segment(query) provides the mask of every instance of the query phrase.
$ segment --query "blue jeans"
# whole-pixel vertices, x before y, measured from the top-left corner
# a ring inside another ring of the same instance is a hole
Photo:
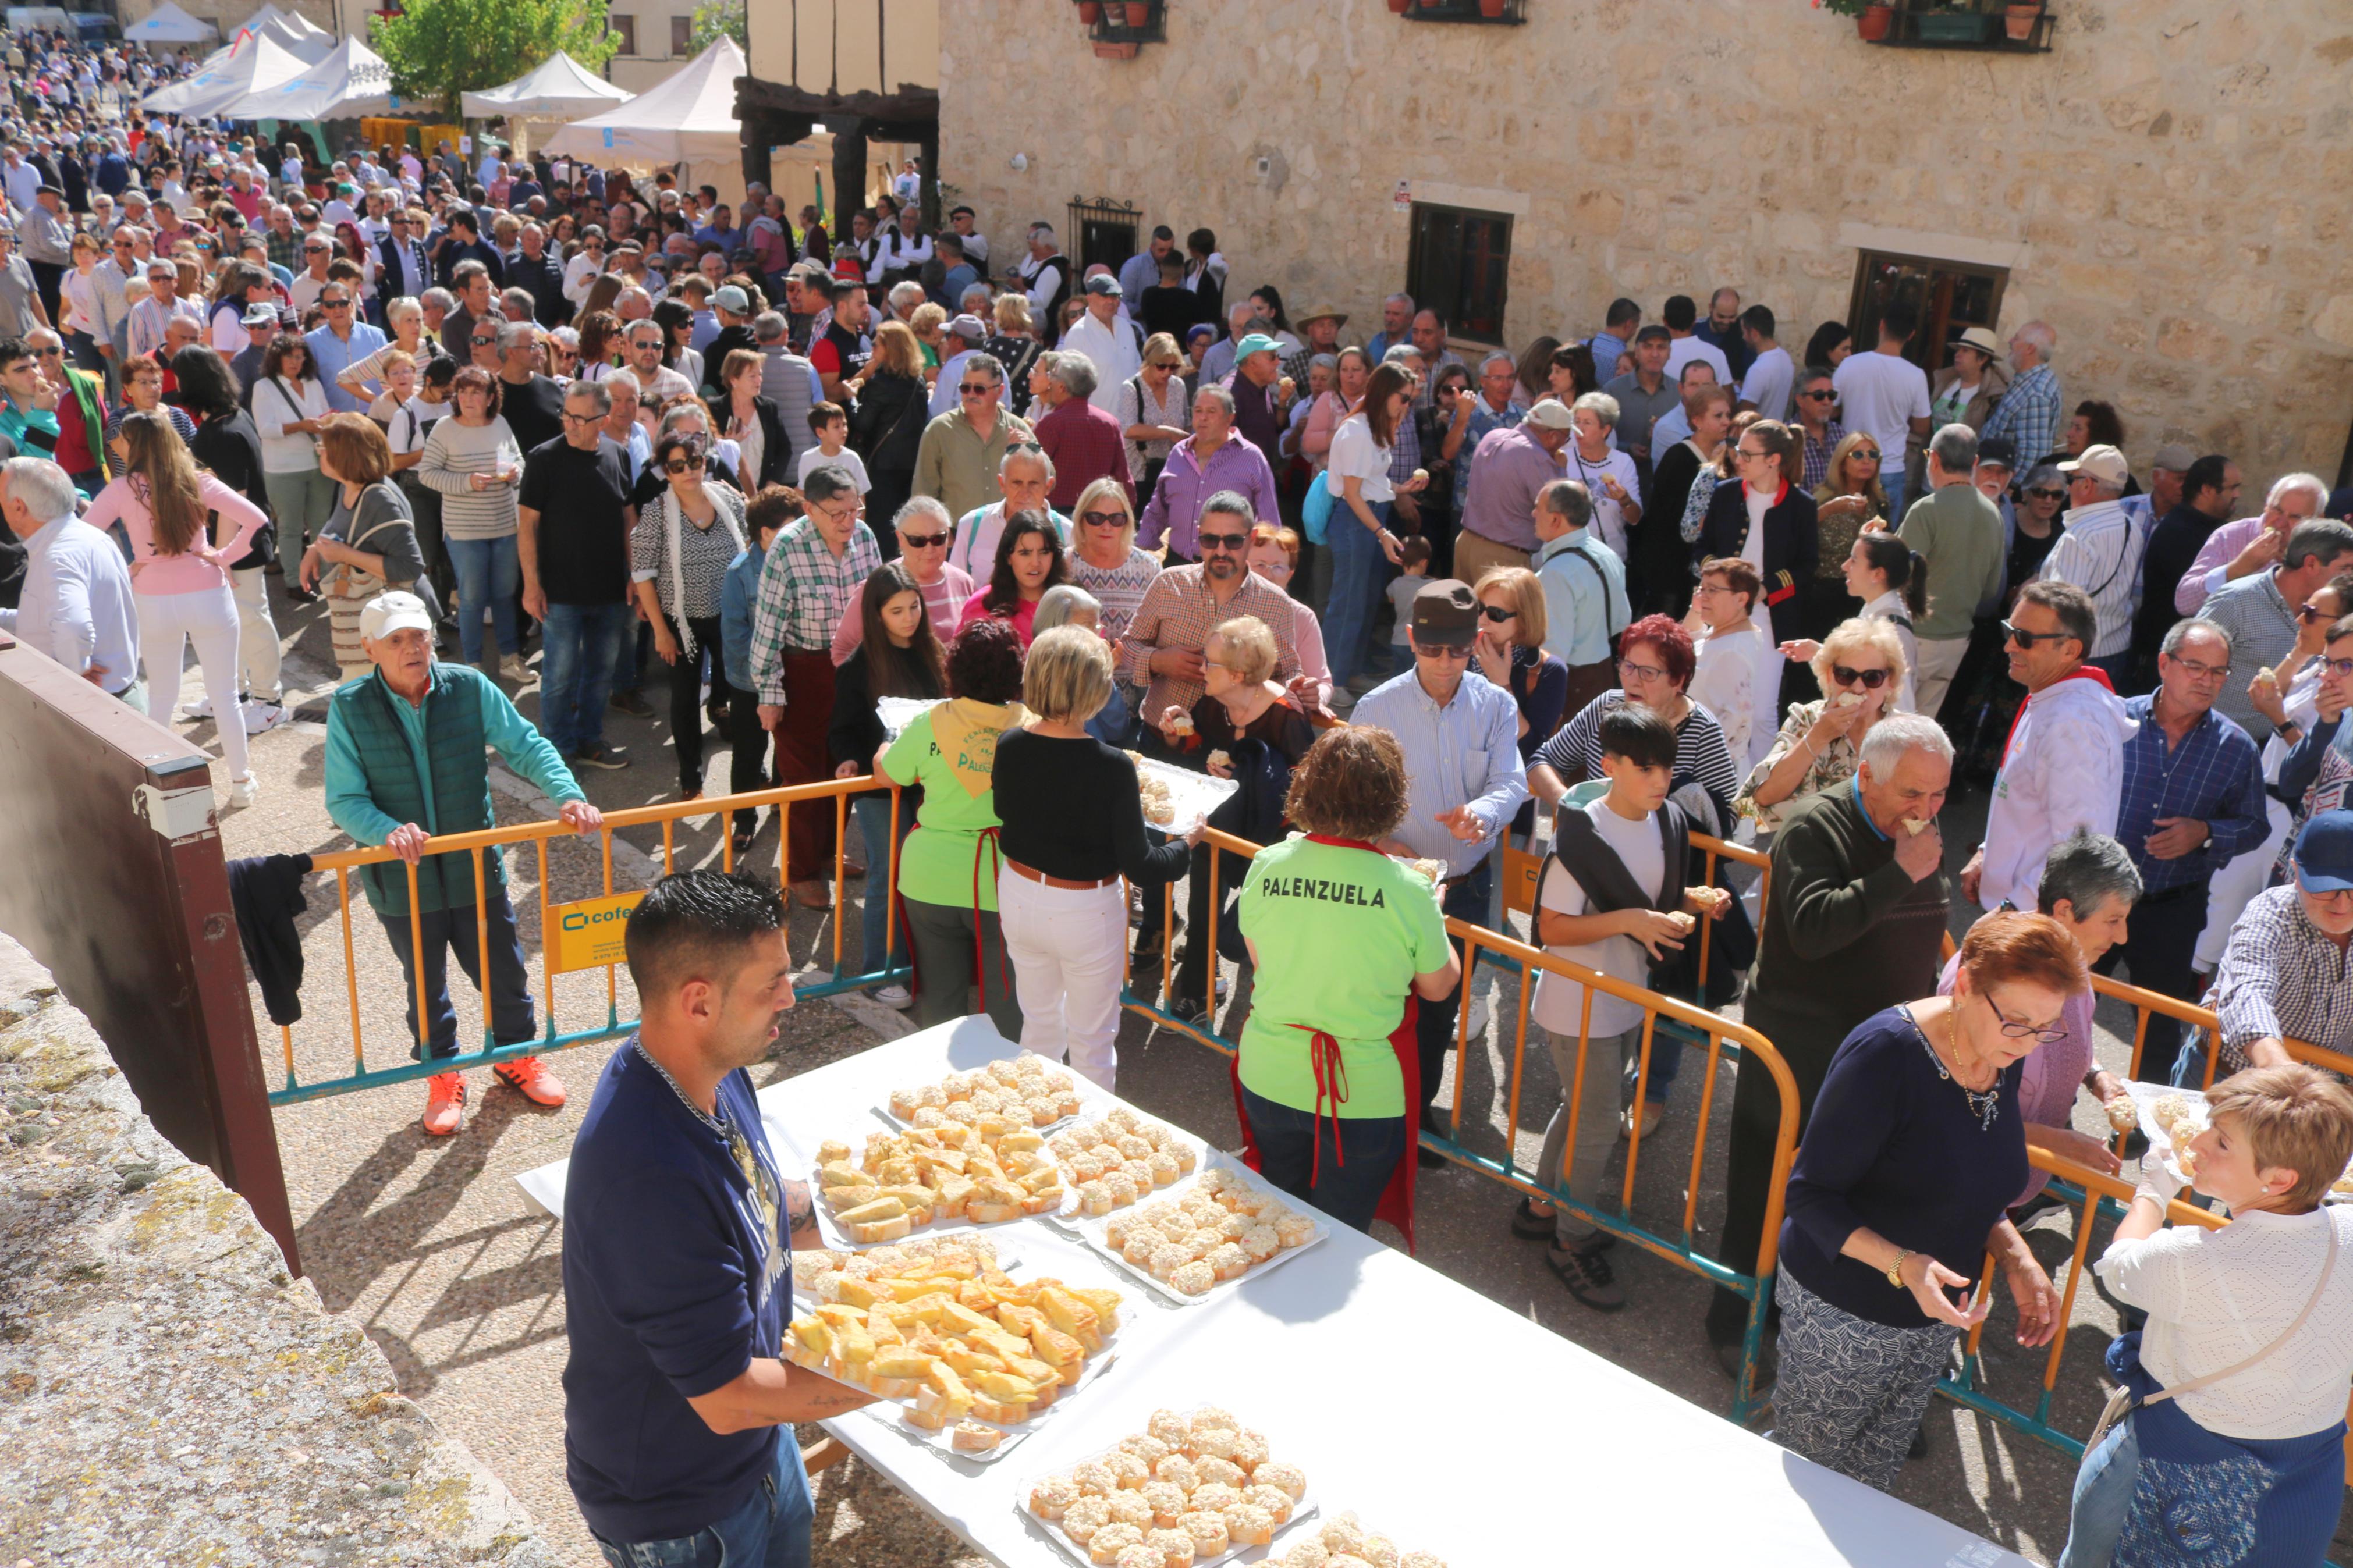
[[[1886,496],[1888,511],[1887,520],[1891,531],[1899,526],[1902,520],[1906,498],[1905,471],[1901,468],[1891,470],[1883,470],[1880,476],[1881,486]]]
[[[1334,1119],[1271,1101],[1244,1088],[1240,1091],[1261,1156],[1260,1173],[1279,1190],[1318,1207],[1336,1220],[1360,1231],[1368,1231],[1376,1206],[1400,1159],[1409,1154],[1411,1135],[1406,1117],[1338,1118],[1336,1141]]]
[[[1343,685],[1366,668],[1374,615],[1390,568],[1377,539],[1345,503],[1335,503],[1327,533],[1332,563],[1332,582],[1324,626],[1328,660],[1335,686]],[[1391,512],[1388,503],[1375,503],[1368,508],[1386,529]]]
[[[892,797],[888,791],[853,796],[850,808],[864,844],[867,902],[861,917],[862,942],[860,973],[876,973],[885,969],[886,938],[889,942],[888,958],[892,965],[903,968],[912,962],[909,943],[904,932],[892,937],[888,907],[881,907],[889,884]],[[911,795],[902,795],[897,836],[902,843],[915,825]]]
[[[600,743],[615,645],[625,637],[630,611],[622,604],[579,605],[550,603],[544,616],[540,725],[559,754],[568,759]]]
[[[1089,734],[1109,745],[1124,749],[1134,746],[1137,722],[1137,710],[1142,689],[1131,686],[1115,685],[1110,701],[1084,726]]]
[[[779,1430],[776,1467],[736,1512],[692,1535],[667,1541],[618,1544],[596,1535],[598,1549],[610,1568],[809,1568],[814,1501],[790,1426]]]
[[[427,1036],[431,1056],[445,1057],[459,1053],[458,1021],[447,983],[447,957],[454,951],[461,969],[480,991],[487,989],[491,1000],[491,1033],[501,1046],[526,1042],[536,1035],[535,1014],[511,902],[502,888],[488,889],[488,944],[491,972],[487,979],[479,972],[482,943],[473,904],[422,913],[418,920],[423,940],[424,988],[430,1015]],[[413,1042],[417,1035],[417,972],[409,916],[378,914],[401,966],[406,1015]]]
[[[632,611],[630,621],[615,647],[609,679],[608,695],[637,691],[642,684],[645,660],[651,645],[651,625],[635,617]]]
[[[498,653],[503,655],[521,651],[514,601],[521,579],[517,541],[512,536],[489,540],[445,539],[445,546],[458,583],[459,642],[463,658],[468,664],[479,664],[481,660],[483,610],[491,610]]]
[[[1422,1097],[1426,1106],[1436,1106],[1447,1051],[1453,1046],[1458,1015],[1464,991],[1459,982],[1455,991],[1440,1002],[1421,998],[1416,1021]],[[1442,914],[1473,923],[1482,922],[1488,916],[1494,879],[1495,857],[1492,855],[1442,892]],[[1461,945],[1450,939],[1458,959],[1461,955]]]
[[[2069,1536],[2057,1561],[2057,1568],[2107,1568],[2124,1528],[2135,1494],[2140,1458],[2138,1436],[2131,1415],[2118,1421],[2097,1447],[2084,1455],[2073,1487]]]

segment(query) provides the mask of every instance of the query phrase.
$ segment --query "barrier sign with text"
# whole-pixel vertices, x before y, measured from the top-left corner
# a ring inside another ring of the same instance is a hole
[[[551,906],[548,910],[549,927],[554,940],[549,949],[554,972],[567,973],[625,962],[624,938],[629,911],[644,898],[644,892],[632,892]]]

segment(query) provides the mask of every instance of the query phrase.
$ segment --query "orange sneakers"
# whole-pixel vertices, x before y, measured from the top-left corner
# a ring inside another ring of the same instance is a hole
[[[429,1136],[440,1137],[453,1134],[460,1129],[468,1090],[463,1076],[456,1071],[432,1075],[427,1079],[428,1101],[422,1121],[423,1130]]]
[[[547,1070],[537,1057],[528,1057],[499,1065],[492,1069],[496,1077],[536,1104],[552,1108],[562,1107],[566,1101],[566,1090],[563,1081]]]

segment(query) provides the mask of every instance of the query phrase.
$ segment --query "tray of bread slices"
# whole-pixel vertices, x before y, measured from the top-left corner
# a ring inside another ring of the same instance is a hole
[[[1172,837],[1188,834],[1240,788],[1237,780],[1213,776],[1152,759],[1131,750],[1125,753],[1135,764],[1144,815],[1147,826]],[[1191,733],[1190,719],[1185,719],[1183,733]]]
[[[1448,1568],[1444,1560],[1426,1551],[1403,1551],[1390,1539],[1366,1527],[1354,1512],[1345,1512],[1311,1529],[1292,1532],[1281,1550],[1270,1552],[1265,1561],[1272,1568],[1356,1568],[1359,1564],[1393,1568]]]
[[[2134,1101],[2139,1126],[2168,1172],[2187,1185],[2196,1180],[2196,1159],[2189,1144],[2210,1123],[2210,1107],[2205,1092],[2193,1089],[2126,1081],[2126,1088]],[[2353,1167],[2338,1176],[2323,1200],[2331,1203],[2353,1202]]]
[[[940,1452],[986,1463],[1015,1446],[1077,1392],[1106,1372],[1113,1363],[1122,1298],[1117,1290],[1075,1285],[1050,1276],[1015,1279],[986,1236],[966,1236],[859,1255],[807,1254],[807,1310],[795,1315],[786,1332],[783,1359],[879,1396],[863,1413]]]
[[[1018,1489],[1015,1508],[1074,1563],[1111,1568],[1206,1568],[1269,1544],[1276,1532],[1316,1512],[1305,1473],[1295,1465],[1275,1459],[1265,1437],[1220,1408],[1207,1406],[1187,1413],[1163,1409],[1152,1414],[1145,1428],[1066,1468],[1036,1477]]]
[[[889,741],[895,742],[916,719],[936,704],[934,700],[890,697],[876,700],[877,716],[882,726]]]
[[[1243,1164],[1220,1152],[1211,1152],[1198,1178],[1167,1194],[1128,1209],[1063,1221],[1088,1245],[1168,1302],[1188,1305],[1204,1301],[1221,1287],[1269,1271],[1329,1237],[1329,1224],[1306,1212],[1292,1208],[1284,1197]]]

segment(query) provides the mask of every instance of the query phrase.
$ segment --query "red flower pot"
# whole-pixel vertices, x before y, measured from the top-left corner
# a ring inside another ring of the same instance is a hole
[[[1134,42],[1098,42],[1092,45],[1093,54],[1098,58],[1112,59],[1131,59],[1136,58],[1140,47]]]
[[[1151,7],[1148,0],[1124,0],[1124,9],[1127,26],[1134,28],[1142,28],[1149,25]]]
[[[1079,0],[1078,6],[1079,17],[1082,26],[1091,27],[1096,25],[1101,16],[1101,0]]]
[[[1394,15],[1404,15],[1409,7],[1411,0],[1387,0],[1388,11]]]
[[[1870,5],[1857,18],[1858,34],[1863,41],[1873,42],[1883,40],[1891,30],[1894,12],[1891,5]]]
[[[2030,38],[2042,10],[2040,3],[2014,4],[2006,5],[2005,16],[2006,35],[2010,40],[2024,41]]]
[[[1499,20],[1503,18],[1505,11],[1506,0],[1479,0],[1481,16],[1489,20]]]

